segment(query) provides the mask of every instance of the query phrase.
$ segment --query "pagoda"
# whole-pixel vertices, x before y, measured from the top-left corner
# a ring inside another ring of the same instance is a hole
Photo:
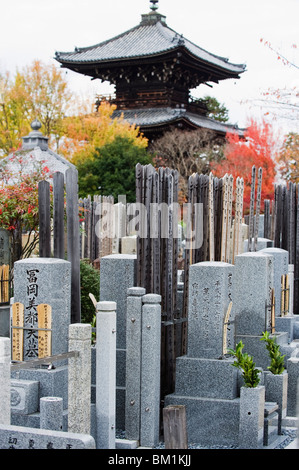
[[[218,83],[226,79],[238,79],[245,70],[245,65],[229,63],[228,59],[210,53],[196,45],[166,25],[166,17],[156,11],[158,0],[151,0],[150,13],[142,14],[140,24],[113,38],[90,47],[78,48],[71,52],[56,52],[55,58],[62,66],[71,70],[115,85],[115,97],[112,101],[117,107],[112,117],[123,115],[125,120],[139,127],[141,132],[151,140],[171,128],[192,129],[205,128],[224,136],[228,131],[242,133],[237,127],[208,118],[208,109],[202,100],[191,99],[190,90],[202,84]]]

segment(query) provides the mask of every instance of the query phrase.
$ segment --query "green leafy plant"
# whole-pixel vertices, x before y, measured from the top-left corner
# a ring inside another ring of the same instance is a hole
[[[91,341],[93,345],[96,343],[96,314],[94,314],[94,315],[91,322],[92,332],[92,337]]]
[[[236,346],[236,350],[228,349],[229,354],[231,354],[237,358],[232,365],[237,368],[242,372],[242,376],[244,380],[245,387],[252,388],[257,387],[260,381],[259,373],[260,375],[261,371],[255,368],[255,363],[253,360],[252,356],[248,355],[247,353],[243,353],[244,344],[240,341]]]
[[[262,337],[261,340],[266,342],[266,349],[268,350],[271,361],[271,365],[267,368],[274,374],[280,374],[285,370],[284,361],[284,357],[286,356],[281,354],[280,348],[276,341],[276,338],[271,338],[268,331],[264,332]]]
[[[80,273],[81,295],[81,321],[84,323],[93,323],[94,319],[95,312],[95,308],[88,294],[91,293],[97,298],[99,297],[100,285],[100,271],[90,264],[88,260],[80,260]]]

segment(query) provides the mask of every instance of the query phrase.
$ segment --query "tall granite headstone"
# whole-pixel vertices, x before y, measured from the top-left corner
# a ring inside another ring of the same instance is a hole
[[[51,354],[54,355],[64,353],[68,351],[68,330],[70,322],[71,278],[71,267],[70,262],[59,259],[51,258],[31,258],[17,261],[14,266],[14,302],[21,302],[24,306],[24,325],[26,329],[24,331],[24,349],[23,360],[35,359],[38,355],[38,336],[37,329],[38,325],[37,306],[41,304],[47,304],[51,306],[52,316],[52,343]]]
[[[233,269],[232,265],[222,262],[203,262],[192,265],[192,269],[190,269],[189,286],[188,330],[188,357],[197,357],[215,359],[219,358],[223,352],[224,319],[230,303],[232,299],[232,283]],[[228,337],[228,341],[232,341],[232,325]]]
[[[273,269],[273,257],[260,251],[258,252],[247,252],[235,257],[235,273],[233,291],[233,307],[236,323],[236,335],[262,335],[263,331],[270,328],[271,316],[271,311],[270,307],[271,301],[271,291],[274,286]]]
[[[189,279],[188,322],[188,342],[187,355],[178,357],[176,361],[176,372],[175,393],[165,396],[165,405],[185,405],[187,416],[187,429],[188,439],[206,445],[221,444],[226,445],[238,443],[239,423],[238,372],[232,365],[233,359],[226,354],[227,347],[234,347],[234,318],[228,316],[232,298],[232,288],[235,277],[234,266],[224,262],[202,262],[190,266]]]
[[[260,251],[273,256],[273,272],[274,280],[275,302],[275,331],[280,332],[284,331],[288,333],[289,342],[293,340],[293,331],[295,319],[294,315],[292,313],[293,309],[286,306],[292,302],[292,286],[290,285],[290,281],[293,281],[293,276],[289,276],[289,289],[288,291],[282,291],[282,276],[285,276],[289,274],[289,254],[286,250],[278,248],[267,248]],[[288,298],[289,302],[284,302]],[[284,299],[282,306],[282,298]],[[285,311],[286,308],[289,311]]]
[[[137,256],[125,254],[114,254],[106,256],[101,259],[100,272],[100,301],[116,302],[116,395],[116,425],[118,429],[124,429],[125,423],[125,391],[126,351],[126,330],[127,294],[127,290],[136,285],[136,274]]]

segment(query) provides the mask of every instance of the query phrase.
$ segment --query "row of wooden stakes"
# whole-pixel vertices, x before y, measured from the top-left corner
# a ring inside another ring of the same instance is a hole
[[[9,284],[10,282],[9,265],[0,265],[0,304],[9,302],[10,298],[10,293]]]

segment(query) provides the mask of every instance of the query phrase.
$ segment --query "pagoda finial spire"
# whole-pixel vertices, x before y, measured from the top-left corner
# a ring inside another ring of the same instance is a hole
[[[150,0],[150,4],[151,2],[152,6],[150,6],[150,8],[153,12],[157,10],[158,9],[158,5],[156,5],[158,2],[158,0]]]

